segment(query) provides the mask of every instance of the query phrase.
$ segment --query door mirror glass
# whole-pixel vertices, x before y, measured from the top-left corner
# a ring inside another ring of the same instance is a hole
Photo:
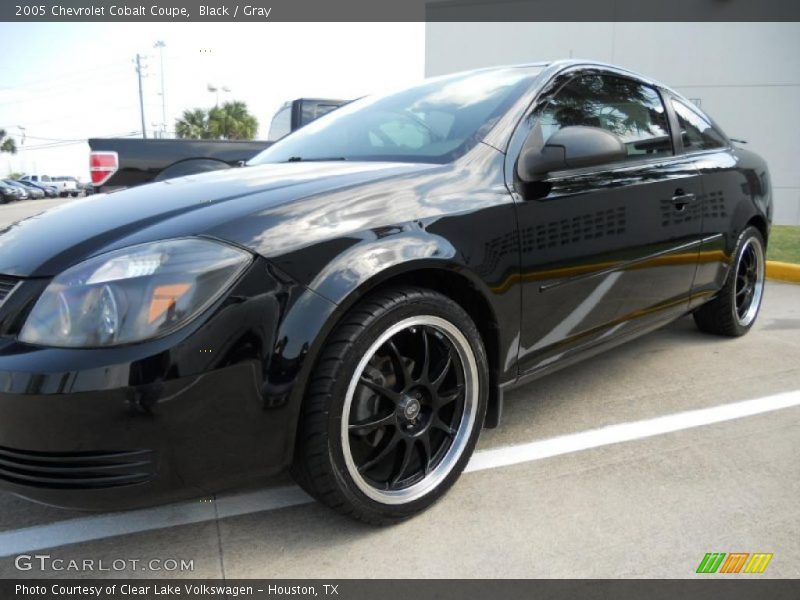
[[[561,170],[596,166],[625,160],[627,156],[626,146],[618,136],[602,128],[587,126],[568,126],[560,129],[551,135],[543,146],[534,142],[530,144],[526,143],[520,158],[517,168],[520,179],[525,182],[532,182],[544,179],[548,173]],[[530,134],[534,139],[541,135],[541,130],[535,127]]]

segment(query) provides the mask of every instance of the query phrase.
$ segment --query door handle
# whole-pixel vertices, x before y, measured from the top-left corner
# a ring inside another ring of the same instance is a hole
[[[681,189],[677,189],[671,199],[671,201],[677,211],[683,211],[687,205],[695,201],[697,196],[693,193],[686,193]]]

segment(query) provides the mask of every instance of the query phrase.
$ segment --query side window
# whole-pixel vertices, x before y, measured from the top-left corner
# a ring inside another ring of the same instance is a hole
[[[308,107],[304,107],[303,116],[303,124],[306,124],[334,110],[340,106],[336,104],[314,102]]]
[[[341,105],[323,102],[319,102],[314,100],[302,100],[301,105],[300,127],[305,126],[318,118],[338,108]]]
[[[579,125],[603,128],[617,135],[625,144],[629,160],[671,155],[673,151],[665,108],[657,91],[651,87],[620,77],[592,74],[579,76],[570,81],[540,110],[539,115],[544,140],[563,127]]]
[[[725,147],[727,143],[724,137],[708,120],[680,101],[673,98],[672,103],[678,121],[684,148],[688,152]]]
[[[287,135],[291,132],[291,104],[288,104],[279,110],[273,118],[268,135],[268,141],[276,141]]]

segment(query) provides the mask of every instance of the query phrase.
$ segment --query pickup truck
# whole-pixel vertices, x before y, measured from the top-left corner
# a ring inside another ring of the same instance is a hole
[[[70,196],[77,197],[80,192],[77,181],[74,177],[60,176],[52,177],[47,175],[33,174],[29,174],[20,178],[20,181],[28,182],[42,186],[47,186],[56,188],[58,195],[62,197]]]
[[[286,103],[278,110],[272,119],[267,140],[251,141],[193,139],[154,139],[92,138],[88,140],[90,148],[90,169],[93,186],[97,192],[110,192],[154,181],[158,181],[191,174],[229,168],[241,165],[279,139],[350,101],[314,98],[300,98]]]

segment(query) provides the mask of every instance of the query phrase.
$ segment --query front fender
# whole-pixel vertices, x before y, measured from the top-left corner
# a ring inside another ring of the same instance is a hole
[[[519,313],[518,290],[498,291],[469,267],[463,255],[444,237],[425,230],[420,222],[392,228],[383,235],[365,234],[358,241],[351,239],[345,250],[334,256],[305,286],[305,291],[293,302],[279,328],[276,347],[270,365],[268,402],[277,408],[284,407],[288,412],[289,431],[287,437],[285,464],[290,464],[295,442],[296,426],[306,389],[313,367],[329,336],[345,313],[369,292],[390,281],[414,282],[419,274],[425,273],[428,278],[455,274],[483,298],[491,313],[506,321],[512,321]],[[504,364],[492,374],[495,383],[515,377],[516,341],[517,322],[505,322],[496,332],[496,348]],[[469,311],[474,307],[464,306]],[[479,327],[488,325],[480,322]]]
[[[372,232],[361,241],[340,253],[321,269],[308,285],[310,289],[337,304],[352,304],[353,300],[345,301],[354,294],[359,297],[367,290],[390,278],[405,272],[428,268],[442,268],[447,269],[463,267],[458,261],[457,251],[447,239],[427,232],[415,224],[395,228],[395,233],[382,237]]]

